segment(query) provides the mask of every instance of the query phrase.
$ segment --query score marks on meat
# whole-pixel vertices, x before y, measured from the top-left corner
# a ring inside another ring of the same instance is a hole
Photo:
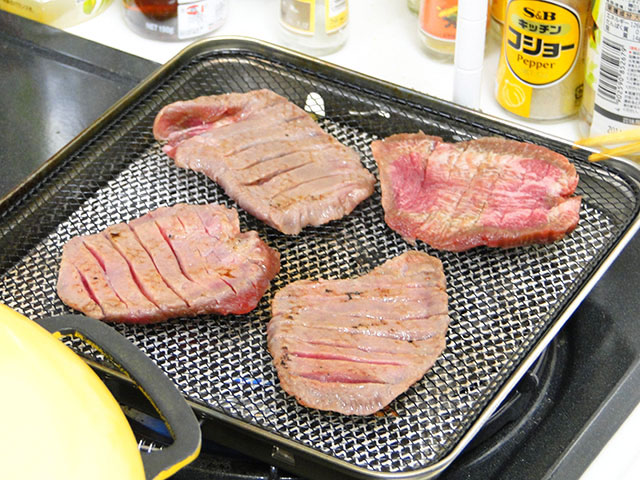
[[[372,142],[371,149],[379,168],[383,207],[387,224],[412,244],[417,238],[439,250],[460,251],[483,245],[506,248],[535,243],[548,243],[558,240],[577,226],[582,197],[572,196],[578,183],[578,176],[574,167],[566,157],[540,146],[498,138],[489,137],[458,143],[445,143],[438,137],[417,133],[392,135],[384,140]]]
[[[195,205],[179,204],[172,207],[162,207],[128,223],[116,224],[97,234],[74,237],[64,246],[57,287],[59,297],[69,306],[94,318],[112,322],[139,323],[159,322],[171,318],[213,313],[222,314],[244,314],[254,309],[280,268],[280,255],[260,239],[255,231],[240,232],[237,211],[220,205]]]
[[[267,328],[267,342],[282,388],[307,407],[354,415],[368,415],[379,411],[423,377],[444,350],[449,322],[446,282],[441,261],[422,252],[411,251],[391,259],[360,278],[341,280],[298,280],[279,290],[272,299],[272,317]],[[158,209],[132,221],[111,226],[98,234],[74,237],[64,246],[57,287],[62,302],[90,316],[110,322],[147,323],[205,314],[244,314],[254,309],[280,269],[280,254],[265,244],[255,231],[240,233],[237,211],[221,205],[178,205]],[[572,196],[579,181],[575,169],[565,157],[539,146],[497,138],[484,138],[453,144],[419,133],[394,135],[370,145],[379,170],[385,222],[410,242],[420,239],[437,249],[459,251],[482,245],[506,247],[557,240],[577,226],[581,197]],[[306,225],[320,225],[345,216],[373,192],[375,177],[361,165],[359,154],[323,131],[305,111],[271,91],[260,90],[198,98],[168,105],[155,117],[154,136],[165,143],[163,150],[180,166],[202,172],[221,185],[229,196],[250,213],[285,234],[298,234]]]
[[[356,415],[365,415],[377,412],[423,377],[445,348],[446,331],[449,323],[446,282],[441,261],[423,252],[410,251],[391,259],[360,278],[340,280],[298,280],[277,291],[272,301],[272,317],[267,328],[268,345],[282,388],[301,404],[312,408]]]
[[[233,93],[200,97],[192,100],[175,102],[164,107],[155,118],[153,134],[157,140],[166,141],[164,150],[175,162],[177,166],[203,173],[221,186],[227,194],[249,213],[285,234],[297,234],[307,225],[319,226],[347,215],[361,202],[373,193],[375,177],[361,165],[359,154],[322,130],[309,114],[291,102],[269,90],[258,90],[245,93]]]

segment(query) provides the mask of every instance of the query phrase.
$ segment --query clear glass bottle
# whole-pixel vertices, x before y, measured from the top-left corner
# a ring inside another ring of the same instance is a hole
[[[600,0],[593,4],[589,26],[589,40],[586,65],[583,102],[580,108],[579,130],[583,136],[595,136],[629,129],[640,125],[640,0],[635,0],[623,2],[611,0]]]
[[[499,40],[502,36],[502,29],[504,22],[506,11],[506,7],[508,0],[492,0],[490,13],[491,19],[491,23],[490,30],[493,36],[494,34]]]
[[[102,12],[110,5],[112,0],[0,0],[0,9],[42,23],[58,28],[65,28],[73,26],[95,17]]]
[[[294,49],[316,56],[326,55],[335,52],[343,46],[348,37],[348,25],[349,15],[348,0],[280,0],[280,27],[281,38],[284,44]]]
[[[419,12],[418,32],[423,45],[427,52],[434,58],[445,61],[453,61],[455,49],[455,45],[457,18],[458,0],[421,0]]]
[[[228,15],[228,0],[123,0],[124,7],[123,12],[125,23],[130,29],[144,37],[157,40],[174,41],[188,40],[208,34],[222,26]]]

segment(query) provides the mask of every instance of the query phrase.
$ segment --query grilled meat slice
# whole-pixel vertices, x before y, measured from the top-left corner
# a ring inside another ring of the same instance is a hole
[[[482,245],[494,247],[512,247],[534,243],[548,243],[558,240],[577,226],[582,197],[572,196],[578,183],[578,176],[574,167],[566,157],[540,146],[499,138],[486,138],[456,143],[445,143],[439,138],[418,133],[393,135],[384,140],[372,142],[371,148],[379,169],[385,222],[412,244],[417,238],[439,250],[461,251]]]
[[[288,234],[298,234],[306,225],[320,225],[347,215],[362,201],[373,193],[375,177],[362,166],[358,153],[342,144],[324,131],[304,110],[269,90],[258,90],[243,94],[235,93],[204,97],[173,103],[164,107],[156,117],[154,125],[154,138],[167,142],[163,149],[175,162],[177,166],[203,173],[221,186],[242,208],[279,231]]]
[[[272,301],[272,316],[267,329],[268,344],[282,388],[305,406],[347,414],[365,415],[377,412],[423,377],[445,348],[445,338],[449,320],[445,278],[441,261],[422,252],[410,251],[388,261],[360,278],[341,280],[302,280],[291,283],[277,292]]]
[[[172,207],[162,207],[128,223],[113,225],[98,234],[74,237],[64,246],[57,287],[59,297],[68,305],[92,317],[107,321],[131,323],[146,323],[162,321],[169,318],[191,316],[208,313],[229,314],[247,313],[255,307],[280,268],[279,254],[264,243],[254,231],[240,233],[237,211],[218,205],[195,205],[179,204]]]

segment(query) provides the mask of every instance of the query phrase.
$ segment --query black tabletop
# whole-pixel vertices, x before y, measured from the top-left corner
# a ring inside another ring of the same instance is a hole
[[[0,10],[0,135],[2,176],[0,174],[0,199],[12,190],[42,164],[100,116],[112,105],[158,67],[156,63],[99,45],[32,21]]]

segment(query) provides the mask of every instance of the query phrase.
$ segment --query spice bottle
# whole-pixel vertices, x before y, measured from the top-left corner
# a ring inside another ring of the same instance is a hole
[[[281,38],[286,45],[309,54],[319,56],[333,53],[343,46],[348,36],[348,23],[349,15],[348,0],[280,0],[280,12]]]
[[[628,129],[640,125],[640,0],[622,2],[618,0],[597,0],[593,5],[590,22],[587,59],[583,101],[580,110],[580,127],[584,136],[595,136]]]
[[[510,0],[507,5],[497,77],[496,100],[506,110],[523,118],[545,120],[560,119],[577,113],[583,93],[585,41],[584,29],[590,4],[590,0]]]
[[[123,14],[126,25],[135,32],[142,36],[157,40],[177,41],[191,39],[205,35],[221,27],[228,15],[228,0],[123,0],[124,7]]]
[[[23,17],[61,29],[77,25],[95,17],[107,9],[111,5],[111,0],[0,0],[0,9]]]
[[[419,26],[418,30],[420,38],[427,52],[435,58],[447,61],[453,61],[453,57],[455,49],[456,30],[458,7],[458,0],[421,0],[419,14]]]
[[[491,32],[497,35],[500,39],[502,36],[502,29],[504,23],[507,3],[507,0],[493,0],[491,4],[491,8],[490,12],[491,18]]]

